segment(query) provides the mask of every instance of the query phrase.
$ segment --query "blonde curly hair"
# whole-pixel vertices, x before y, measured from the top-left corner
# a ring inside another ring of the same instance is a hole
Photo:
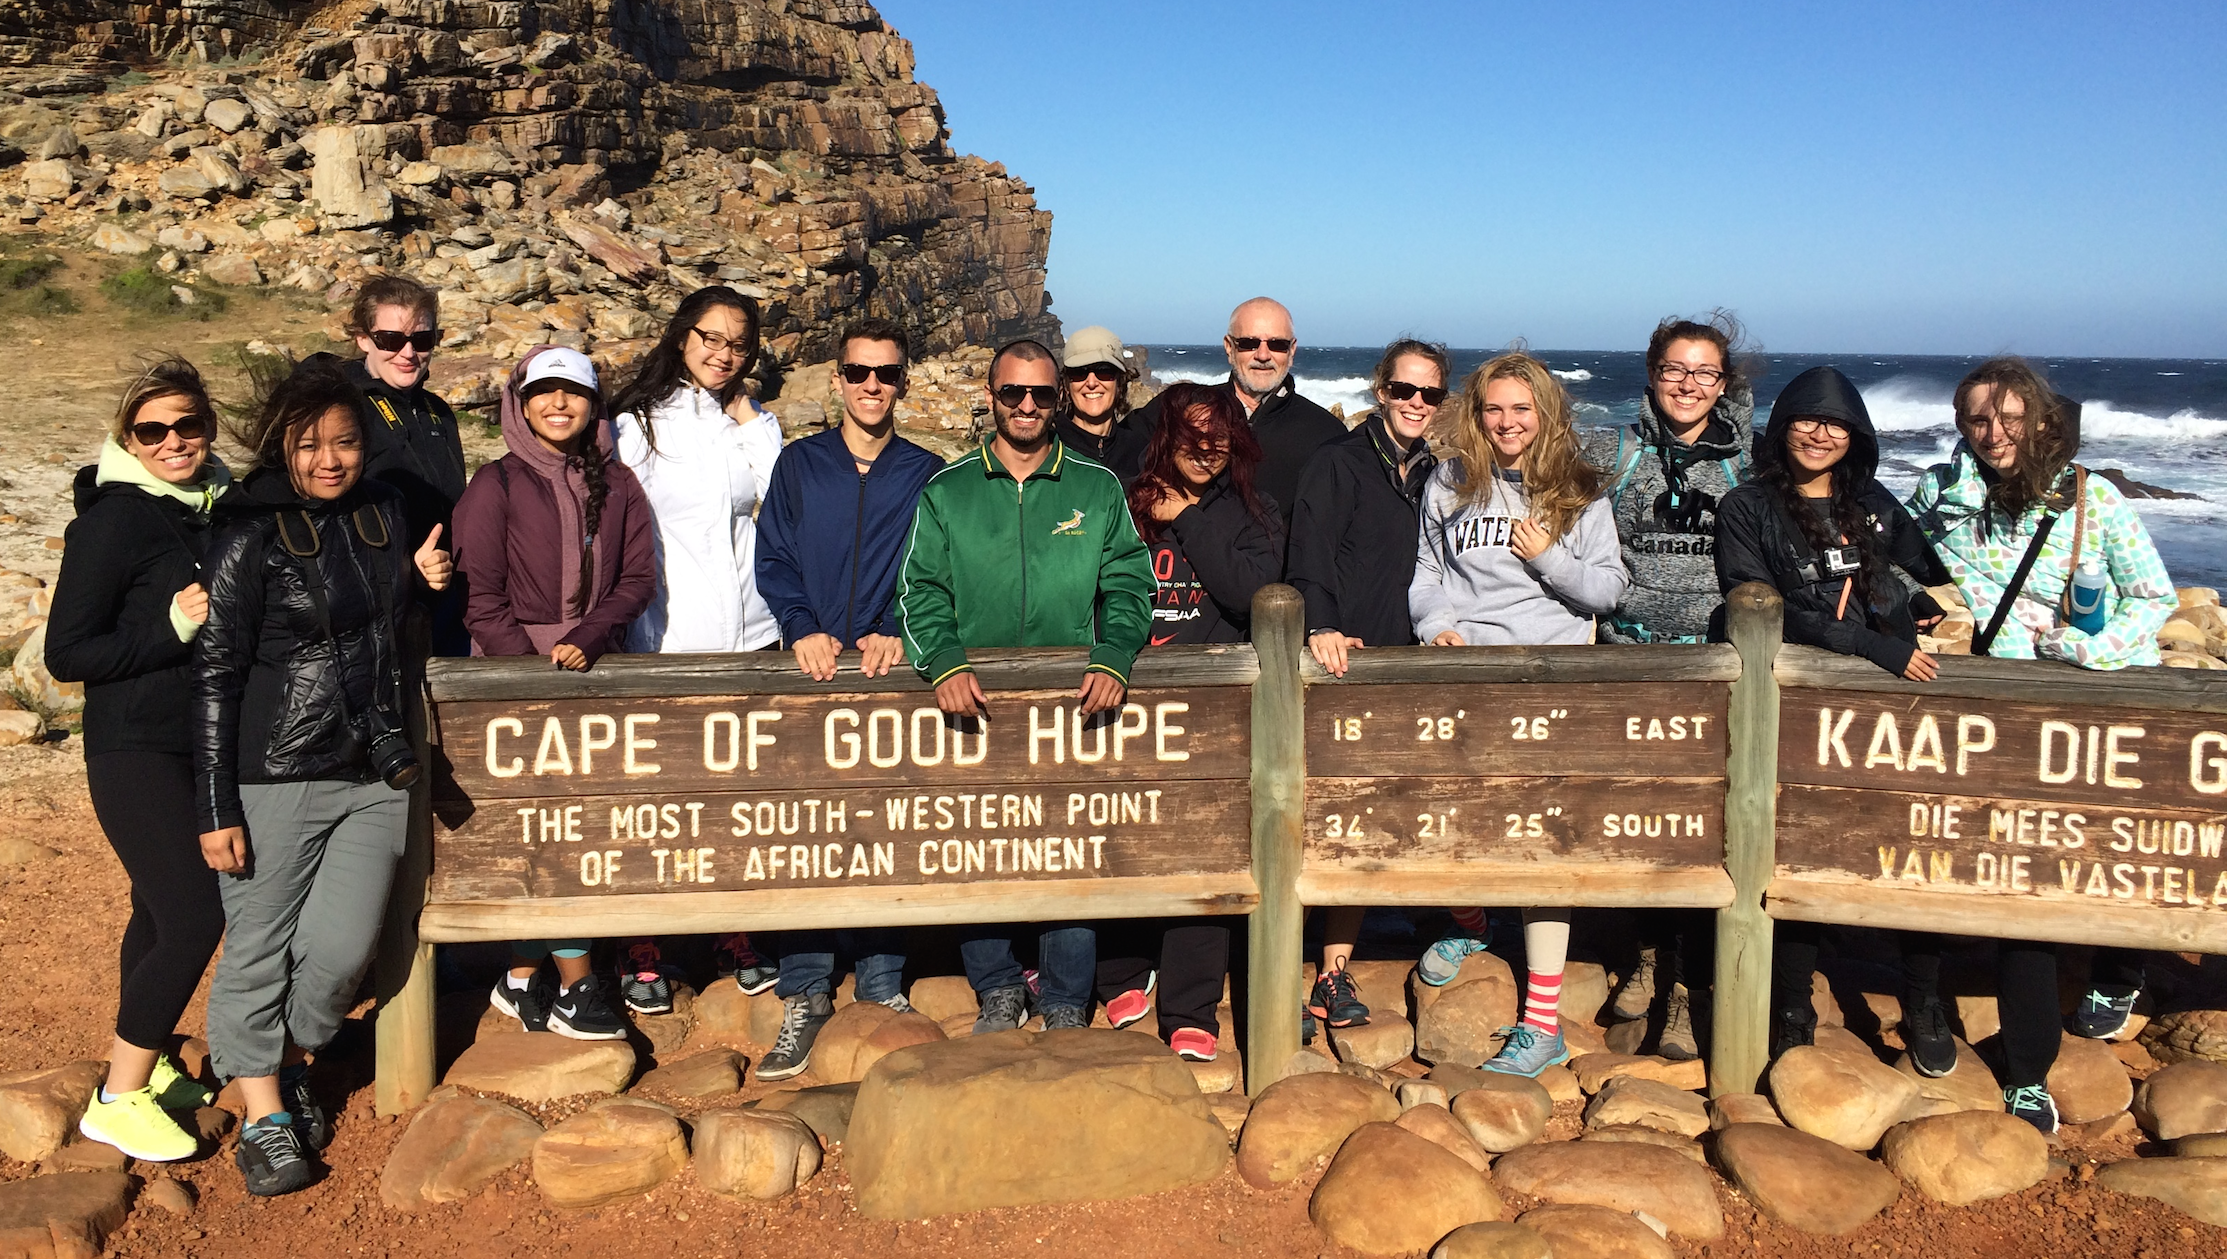
[[[1460,475],[1455,487],[1461,502],[1470,504],[1487,493],[1502,465],[1484,427],[1484,400],[1487,387],[1496,380],[1516,380],[1526,385],[1531,393],[1539,431],[1524,456],[1523,485],[1532,518],[1556,540],[1572,528],[1587,505],[1600,494],[1600,474],[1582,457],[1572,418],[1573,405],[1565,389],[1543,361],[1521,351],[1498,355],[1474,371],[1464,382],[1450,442],[1460,457]]]

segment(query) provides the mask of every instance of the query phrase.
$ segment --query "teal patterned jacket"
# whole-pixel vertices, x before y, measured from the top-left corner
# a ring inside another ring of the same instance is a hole
[[[2058,608],[2071,574],[2074,522],[2069,511],[2054,527],[1989,654],[1997,658],[2050,658],[2095,670],[2160,663],[2156,634],[2178,605],[2173,584],[2141,518],[2104,477],[2090,475],[2081,509],[2087,524],[2082,556],[2097,555],[2110,580],[2103,631],[2092,635],[2062,624]],[[1989,514],[1977,457],[1961,438],[1947,463],[1927,469],[1907,503],[1908,509],[1951,573],[1981,630],[1985,630],[2044,513],[2038,505],[2013,523]]]

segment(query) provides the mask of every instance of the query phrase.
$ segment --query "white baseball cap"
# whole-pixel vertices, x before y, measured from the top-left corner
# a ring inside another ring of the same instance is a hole
[[[518,387],[521,398],[538,391],[538,387],[560,382],[577,385],[592,393],[600,393],[597,373],[592,362],[583,352],[564,347],[544,349],[528,361]]]

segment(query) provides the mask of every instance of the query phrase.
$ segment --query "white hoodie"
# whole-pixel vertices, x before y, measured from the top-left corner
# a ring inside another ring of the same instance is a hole
[[[630,652],[712,652],[753,650],[778,642],[778,624],[755,585],[755,513],[783,444],[778,419],[762,409],[738,424],[709,391],[685,382],[649,412],[657,449],[653,451],[635,414],[616,418],[617,455],[639,480],[654,514],[659,585],[649,608],[627,629],[626,646]]]

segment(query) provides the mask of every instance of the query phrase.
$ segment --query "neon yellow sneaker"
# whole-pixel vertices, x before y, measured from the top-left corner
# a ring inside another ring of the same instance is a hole
[[[163,1110],[150,1089],[144,1088],[120,1095],[113,1102],[103,1102],[97,1089],[79,1122],[79,1131],[86,1138],[113,1146],[135,1159],[151,1162],[169,1162],[191,1157],[198,1151],[198,1140],[184,1130]]]
[[[165,1110],[190,1110],[213,1104],[214,1093],[174,1066],[167,1054],[159,1054],[151,1071],[148,1089]]]

